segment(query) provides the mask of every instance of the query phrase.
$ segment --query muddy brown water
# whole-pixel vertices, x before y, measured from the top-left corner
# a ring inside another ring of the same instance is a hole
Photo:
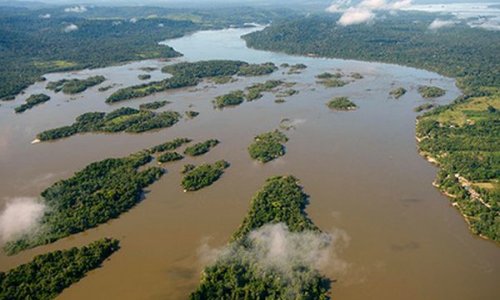
[[[166,165],[167,174],[149,188],[145,200],[119,218],[99,227],[11,257],[0,254],[0,270],[4,271],[30,260],[34,255],[85,244],[102,237],[120,238],[122,248],[99,268],[63,292],[59,299],[185,299],[198,283],[203,264],[198,250],[206,242],[212,247],[223,247],[245,216],[252,196],[263,184],[266,178],[273,175],[292,174],[298,178],[311,198],[307,211],[314,222],[326,232],[344,231],[350,242],[334,254],[349,267],[339,270],[335,258],[321,270],[324,274],[338,281],[332,286],[333,299],[494,299],[499,295],[500,251],[496,245],[473,236],[462,218],[443,195],[431,185],[437,169],[418,155],[414,136],[416,115],[412,108],[425,102],[416,91],[417,85],[430,84],[447,89],[447,95],[435,101],[446,104],[460,94],[453,80],[430,72],[394,65],[331,59],[308,58],[248,49],[239,37],[252,29],[232,29],[220,31],[206,31],[166,42],[186,56],[177,60],[239,59],[251,62],[304,63],[309,67],[300,74],[288,75],[283,68],[269,76],[238,79],[235,83],[216,86],[205,82],[194,88],[166,92],[114,105],[104,104],[105,98],[119,87],[140,83],[137,76],[145,66],[161,67],[167,63],[152,60],[101,69],[46,75],[48,81],[64,78],[81,78],[98,73],[109,78],[103,85],[115,83],[117,87],[105,92],[98,92],[96,86],[75,97],[44,90],[46,83],[34,84],[12,102],[3,102],[0,107],[0,206],[17,197],[35,197],[53,182],[68,177],[88,164],[105,158],[122,156],[176,137],[189,137],[196,140],[218,138],[222,143],[206,155]],[[91,111],[108,111],[124,106],[138,107],[141,103],[163,99],[173,102],[160,110],[172,109],[181,112],[192,109],[202,113],[193,120],[183,120],[171,128],[143,134],[84,134],[49,143],[30,144],[37,132],[70,123],[81,113]],[[299,94],[286,98],[286,103],[274,104],[275,97],[267,92],[262,99],[222,110],[214,110],[211,101],[215,96],[272,78],[295,82]],[[246,150],[254,135],[277,128],[284,117],[295,121],[296,129],[286,132],[290,139],[285,156],[264,166],[250,159]],[[224,158],[232,164],[220,181],[195,193],[182,193],[179,169],[186,163],[211,162]],[[365,77],[340,88],[327,89],[315,83],[314,74],[337,69],[344,73],[359,72]],[[21,103],[30,93],[44,92],[53,97],[50,101],[19,115],[13,114],[13,107]],[[332,112],[324,104],[333,96],[348,96],[360,107],[351,112]],[[410,91],[398,100],[390,99],[388,92],[399,85]],[[158,69],[152,72],[152,80],[165,78]]]

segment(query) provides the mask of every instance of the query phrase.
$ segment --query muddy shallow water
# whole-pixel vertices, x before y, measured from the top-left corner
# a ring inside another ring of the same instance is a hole
[[[321,271],[336,281],[331,292],[335,299],[494,299],[500,291],[497,283],[500,273],[500,252],[497,246],[472,235],[460,215],[431,184],[437,169],[418,155],[414,135],[416,114],[412,109],[423,102],[416,90],[419,85],[431,83],[448,91],[437,103],[448,103],[460,94],[453,80],[425,71],[393,65],[342,60],[299,57],[248,49],[239,37],[253,28],[201,32],[166,42],[186,56],[180,60],[239,59],[251,62],[304,63],[309,67],[300,74],[288,75],[283,68],[269,76],[241,78],[236,82],[218,86],[205,82],[194,88],[166,92],[113,105],[104,104],[105,98],[119,87],[137,84],[141,66],[161,67],[167,62],[143,61],[109,68],[47,75],[48,81],[64,78],[81,78],[99,74],[109,78],[102,86],[114,83],[118,85],[105,93],[94,87],[75,97],[44,90],[46,83],[36,83],[14,101],[1,103],[0,111],[0,206],[17,197],[35,197],[53,182],[69,176],[89,163],[109,157],[122,156],[176,137],[187,137],[197,140],[216,138],[223,142],[206,155],[166,165],[167,174],[150,187],[144,201],[119,218],[92,230],[10,257],[0,254],[0,270],[4,271],[47,251],[82,245],[105,236],[119,238],[123,247],[99,268],[62,293],[60,299],[185,299],[197,285],[203,265],[199,258],[199,249],[206,242],[212,247],[222,247],[242,221],[252,196],[270,175],[292,174],[298,178],[311,198],[307,211],[314,222],[326,232],[344,231],[350,242],[335,253],[337,259],[348,264],[347,268],[338,270],[335,259]],[[171,128],[143,134],[83,134],[54,142],[29,145],[36,133],[50,128],[70,124],[81,113],[89,111],[108,111],[124,106],[137,107],[142,103],[164,99],[173,102],[160,110],[197,110],[201,114],[193,120],[182,120]],[[211,101],[214,97],[271,78],[295,82],[299,94],[287,98],[284,104],[274,103],[275,97],[267,92],[262,99],[222,110],[214,110]],[[263,166],[251,160],[246,150],[254,135],[277,128],[282,118],[294,119],[296,129],[288,131],[287,155]],[[212,162],[219,159],[230,161],[231,166],[220,180],[211,186],[194,193],[182,193],[179,169],[186,163]],[[359,72],[365,77],[340,88],[327,89],[314,83],[316,74],[337,69],[344,73]],[[21,103],[30,93],[44,92],[52,97],[50,101],[19,115],[13,114],[13,107]],[[331,112],[324,104],[333,96],[348,96],[360,107],[351,112]],[[398,100],[390,99],[388,92],[399,85],[408,88],[408,93]],[[152,72],[152,81],[166,77],[158,70]]]

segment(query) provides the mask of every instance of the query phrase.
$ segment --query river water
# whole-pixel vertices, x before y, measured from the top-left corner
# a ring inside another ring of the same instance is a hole
[[[197,87],[161,93],[111,106],[104,103],[105,98],[119,87],[137,84],[142,67],[160,67],[168,63],[152,60],[101,69],[46,75],[48,81],[64,78],[84,78],[91,75],[104,75],[117,87],[105,92],[98,92],[96,86],[75,97],[44,90],[46,83],[35,83],[14,101],[2,103],[0,110],[0,207],[18,197],[36,197],[48,186],[93,162],[109,157],[122,156],[176,137],[188,137],[198,140],[217,137],[222,143],[206,155],[166,165],[168,172],[148,190],[145,200],[119,218],[99,227],[11,257],[0,254],[0,270],[5,271],[41,253],[85,244],[105,236],[119,238],[123,247],[99,268],[62,293],[59,299],[185,299],[198,283],[203,264],[200,255],[201,246],[223,247],[244,218],[251,198],[270,175],[292,174],[298,178],[311,198],[307,211],[312,220],[324,231],[343,234],[345,243],[337,248],[321,272],[336,281],[332,289],[333,299],[494,299],[499,295],[500,251],[496,245],[473,236],[462,218],[443,195],[431,185],[437,169],[418,155],[414,135],[416,114],[412,109],[423,102],[416,90],[418,85],[431,84],[447,89],[447,93],[438,103],[448,103],[460,94],[453,80],[427,71],[393,65],[342,60],[300,57],[248,49],[239,37],[255,29],[229,29],[220,31],[205,31],[166,42],[186,56],[175,60],[240,59],[250,62],[303,63],[309,67],[300,74],[287,75],[284,68],[269,76],[240,79],[236,82],[217,86],[204,82]],[[143,134],[84,134],[49,143],[30,144],[37,132],[71,123],[78,114],[89,111],[109,111],[124,106],[137,107],[142,103],[164,99],[173,102],[163,108],[182,112],[191,109],[202,113],[194,120],[183,120],[171,128]],[[268,79],[280,79],[297,82],[295,87],[300,93],[286,99],[286,103],[276,104],[271,93],[259,100],[222,110],[214,110],[211,101],[214,97]],[[277,128],[282,118],[294,120],[296,129],[286,132],[290,139],[285,156],[264,166],[250,159],[246,150],[254,135]],[[182,193],[180,169],[184,163],[212,162],[219,159],[225,159],[232,164],[223,177],[213,185],[194,193]],[[314,76],[325,71],[335,72],[338,68],[346,74],[357,71],[365,77],[340,88],[325,88],[316,84]],[[13,108],[30,94],[44,91],[52,97],[50,101],[19,115],[13,114]],[[333,96],[348,96],[360,107],[351,112],[332,112],[324,105]],[[408,93],[398,100],[391,99],[387,93],[396,86],[407,87]],[[152,72],[152,80],[165,78],[158,69]]]

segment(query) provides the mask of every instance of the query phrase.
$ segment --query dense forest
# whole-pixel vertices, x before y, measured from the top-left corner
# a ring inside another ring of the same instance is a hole
[[[417,127],[417,135],[420,141],[419,148],[423,155],[431,157],[439,163],[440,169],[435,184],[447,193],[466,218],[472,230],[476,233],[496,241],[500,241],[500,94],[490,96],[463,98],[455,103],[447,106],[439,107],[419,117]]]
[[[297,18],[286,21],[277,22],[262,31],[251,33],[244,37],[249,47],[274,51],[283,51],[287,53],[395,63],[431,70],[447,76],[456,77],[460,86],[467,92],[472,89],[477,89],[481,86],[500,86],[500,59],[497,54],[500,47],[500,42],[497,32],[474,28],[459,23],[452,27],[444,28],[434,32],[428,29],[429,24],[437,17],[433,14],[406,12],[399,11],[397,15],[386,14],[383,21],[366,24],[347,26],[336,25],[339,15],[335,14],[314,16],[307,18]]]
[[[169,101],[165,100],[161,101],[157,101],[145,103],[139,105],[139,109],[144,110],[155,110],[160,108],[170,103]]]
[[[79,248],[75,247],[67,250],[60,250],[36,256],[33,260],[28,263],[19,266],[5,273],[0,272],[0,299],[21,299],[44,300],[53,299],[65,289],[85,276],[90,271],[99,267],[110,256],[119,249],[119,240],[105,238],[94,242],[86,246]]]
[[[202,188],[210,185],[219,179],[223,174],[225,169],[231,165],[227,161],[221,160],[211,164],[203,164],[198,166],[190,165],[186,165],[182,173],[184,174],[181,184],[185,191],[196,191]]]
[[[437,162],[441,167],[435,184],[449,196],[465,217],[474,233],[499,241],[500,217],[498,206],[500,195],[500,162],[500,133],[498,111],[500,107],[500,58],[498,54],[500,39],[497,32],[471,27],[461,23],[437,30],[428,30],[429,24],[437,18],[435,14],[409,12],[400,12],[396,15],[384,14],[384,20],[368,25],[364,24],[348,26],[337,26],[338,14],[320,15],[277,22],[262,31],[243,36],[250,47],[296,54],[387,62],[422,68],[455,78],[464,95],[450,105],[435,108],[420,118],[417,127],[417,134],[422,154]],[[445,94],[442,90],[421,88],[422,96],[435,97]],[[390,94],[397,97],[405,93],[400,89]],[[430,108],[426,105],[416,110]]]
[[[331,282],[310,266],[299,261],[290,261],[290,273],[284,274],[279,269],[265,266],[258,260],[251,256],[239,255],[239,253],[246,253],[257,247],[251,237],[251,232],[270,224],[282,224],[292,232],[321,232],[307,216],[304,210],[308,202],[308,197],[302,190],[293,176],[276,176],[268,179],[262,189],[256,193],[252,200],[250,209],[241,226],[234,234],[228,248],[231,254],[229,257],[221,257],[213,264],[206,267],[203,273],[200,285],[191,295],[190,299],[196,300],[207,299],[308,299],[313,300],[328,299],[327,293]]]
[[[142,6],[138,7],[107,7],[91,6],[84,12],[77,14],[66,12],[60,7],[46,8],[35,10],[16,8],[0,10],[0,87],[0,99],[5,98],[9,99],[20,93],[24,88],[40,79],[43,73],[101,67],[124,62],[153,58],[169,58],[181,55],[170,47],[157,44],[163,40],[182,36],[187,33],[203,29],[219,29],[231,26],[243,26],[249,22],[258,22],[265,24],[273,20],[282,19],[295,14],[292,10],[270,9],[265,10],[256,8],[180,9]]]
[[[128,107],[123,107],[108,113],[100,112],[93,112],[85,113],[77,117],[75,122],[71,125],[48,130],[42,132],[37,135],[37,139],[43,141],[54,140],[71,136],[78,133],[95,132],[120,132],[139,133],[155,129],[170,127],[177,123],[182,116],[178,113],[173,111],[159,112],[154,112],[147,110],[139,110]]]
[[[10,255],[26,249],[53,242],[59,239],[97,226],[119,216],[122,213],[130,209],[142,200],[144,189],[162,176],[164,172],[163,168],[153,167],[143,167],[153,159],[149,151],[142,151],[123,158],[111,158],[90,164],[82,170],[77,172],[71,177],[57,182],[42,192],[41,195],[47,208],[40,222],[39,230],[35,233],[22,235],[19,239],[5,243],[4,250]]]
[[[50,100],[50,97],[44,94],[35,94],[31,95],[27,98],[25,103],[20,105],[20,106],[15,107],[15,113],[21,113],[27,110],[32,108],[37,105],[41,104]]]
[[[248,150],[251,158],[259,161],[263,163],[266,163],[279,157],[284,155],[286,150],[283,144],[288,141],[288,137],[279,130],[275,130],[270,132],[260,134],[255,137],[253,143],[249,145]]]
[[[276,67],[272,63],[256,64],[249,64],[242,61],[220,60],[209,60],[211,61],[183,62],[166,66],[162,68],[162,72],[171,74],[173,76],[160,81],[155,81],[143,84],[128,87],[120,89],[108,97],[106,103],[113,103],[133,98],[144,97],[155,93],[178,88],[194,86],[198,84],[202,79],[209,78],[225,77],[234,75],[247,76],[257,76],[271,73],[275,71]]]
[[[353,110],[357,109],[358,106],[347,97],[343,96],[338,96],[340,97],[335,97],[327,103],[328,108],[332,110],[341,111],[346,111]]]
[[[200,142],[186,148],[184,152],[184,154],[186,154],[190,156],[198,156],[206,153],[216,146],[220,143],[220,141],[216,139],[210,139],[203,142]]]

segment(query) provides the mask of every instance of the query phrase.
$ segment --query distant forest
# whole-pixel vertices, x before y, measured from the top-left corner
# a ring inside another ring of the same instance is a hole
[[[245,22],[255,22],[266,23],[292,14],[281,10],[271,11],[249,8],[206,10],[157,8],[153,7],[93,7],[82,13],[68,13],[61,7],[36,10],[2,7],[0,11],[0,91],[0,99],[11,100],[24,89],[38,80],[43,80],[42,75],[49,72],[94,68],[135,60],[158,58],[168,58],[182,55],[170,47],[157,44],[163,40],[182,36],[187,33],[203,29],[224,28],[230,26],[245,26]]]

